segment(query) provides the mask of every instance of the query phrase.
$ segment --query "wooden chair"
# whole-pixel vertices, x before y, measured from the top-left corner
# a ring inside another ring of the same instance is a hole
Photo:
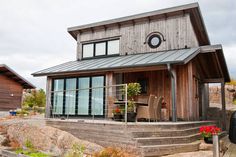
[[[157,101],[157,97],[153,95],[150,95],[148,101],[148,106],[144,106],[140,105],[138,106],[137,111],[136,122],[139,119],[143,118],[144,119],[148,119],[149,121],[151,120],[155,120],[156,118],[156,113],[154,105],[158,104],[154,101]]]
[[[155,100],[156,105],[154,105],[155,116],[155,120],[157,121],[161,121],[161,112],[162,102],[164,98],[162,96],[158,98],[156,102]]]

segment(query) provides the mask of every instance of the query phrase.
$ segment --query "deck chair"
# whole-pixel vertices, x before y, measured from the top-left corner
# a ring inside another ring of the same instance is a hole
[[[162,102],[164,98],[162,96],[158,98],[157,101],[155,101],[156,104],[154,105],[155,117],[156,122],[157,121],[161,121],[161,110]]]
[[[137,112],[136,121],[139,119],[148,119],[150,122],[150,120],[154,120],[157,118],[155,118],[156,113],[154,105],[158,103],[154,102],[157,101],[157,97],[153,95],[150,95],[148,101],[148,106],[143,106],[139,105],[137,109]]]

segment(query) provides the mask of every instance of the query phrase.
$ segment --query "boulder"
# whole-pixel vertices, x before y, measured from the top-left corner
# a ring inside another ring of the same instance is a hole
[[[36,149],[46,152],[51,153],[58,155],[64,154],[67,150],[71,148],[73,144],[77,144],[85,147],[85,154],[92,154],[96,152],[100,151],[104,148],[101,146],[87,141],[81,140],[69,133],[49,126],[40,126],[22,122],[18,123],[12,124],[7,127],[7,134],[10,140],[15,141],[16,141],[21,145],[19,146],[24,146],[27,140],[31,142]]]

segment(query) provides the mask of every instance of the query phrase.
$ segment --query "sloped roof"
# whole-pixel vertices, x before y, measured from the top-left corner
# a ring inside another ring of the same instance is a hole
[[[10,78],[16,82],[17,82],[22,85],[23,88],[26,89],[32,89],[36,88],[36,87],[21,76],[18,74],[13,70],[11,68],[4,64],[0,64],[0,74],[4,75]]]
[[[153,18],[157,18],[170,17],[178,15],[187,13],[190,14],[190,18],[193,26],[193,28],[197,36],[200,46],[206,45],[210,45],[210,41],[208,35],[203,19],[200,9],[199,4],[197,3],[190,3],[192,4],[188,4],[169,8],[154,11],[133,15],[119,18],[88,24],[78,26],[70,27],[67,29],[68,31],[75,40],[77,40],[77,35],[85,30],[94,30],[92,29],[101,27],[106,28],[112,25],[116,24],[120,26],[123,23],[129,22],[134,22],[144,18],[149,18],[147,19]]]
[[[175,50],[158,52],[154,52],[138,54],[122,56],[117,56],[102,58],[91,59],[78,61],[72,61],[61,64],[44,70],[42,70],[32,74],[32,75],[37,76],[46,76],[58,74],[63,73],[82,72],[86,72],[106,70],[110,70],[120,68],[121,68],[144,67],[156,65],[164,65],[168,63],[173,64],[185,64],[198,54],[200,52],[200,48],[199,47],[195,48],[194,48]]]

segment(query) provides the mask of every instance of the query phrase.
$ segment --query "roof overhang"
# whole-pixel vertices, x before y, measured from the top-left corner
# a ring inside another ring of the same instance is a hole
[[[116,25],[120,26],[124,23],[130,22],[132,23],[146,18],[148,19],[157,18],[165,18],[174,16],[187,13],[190,14],[190,17],[195,33],[197,36],[200,46],[206,45],[210,45],[210,41],[208,35],[202,16],[198,3],[192,3],[190,4],[184,5],[170,8],[153,11],[140,14],[133,15],[120,18],[93,23],[79,26],[70,27],[69,26],[68,31],[76,41],[77,39],[77,35],[82,32],[85,31],[89,30],[93,30],[97,28],[106,28],[110,26]]]
[[[18,83],[22,85],[21,86],[25,89],[32,89],[36,88],[35,86],[22,77],[9,67],[8,66],[4,64],[0,64],[0,75],[4,75],[4,76],[8,77]]]
[[[32,74],[34,76],[48,76],[63,75],[75,73],[80,74],[85,73],[111,71],[121,70],[125,69],[134,68],[132,69],[151,67],[155,66],[156,67],[163,67],[164,64],[165,68],[167,64],[178,64],[178,65],[187,63],[200,53],[200,48],[198,47],[196,48],[182,49],[158,52],[140,53],[141,54],[127,55],[117,56],[102,58],[90,59],[77,61],[73,61],[61,64],[44,70],[42,70]]]
[[[218,83],[220,83],[220,80],[223,80],[223,82],[230,82],[230,77],[227,66],[223,51],[222,45],[218,44],[219,45],[215,45],[203,46],[201,48],[201,53],[200,55],[204,56],[205,60],[206,64],[207,62],[207,67],[204,68],[209,68],[209,72],[210,70],[213,74],[213,72],[218,75],[212,76],[209,78],[205,79],[207,83],[215,83],[217,79],[218,81],[219,79]],[[211,58],[209,61],[209,57],[211,57]],[[202,60],[204,59],[199,58]]]

